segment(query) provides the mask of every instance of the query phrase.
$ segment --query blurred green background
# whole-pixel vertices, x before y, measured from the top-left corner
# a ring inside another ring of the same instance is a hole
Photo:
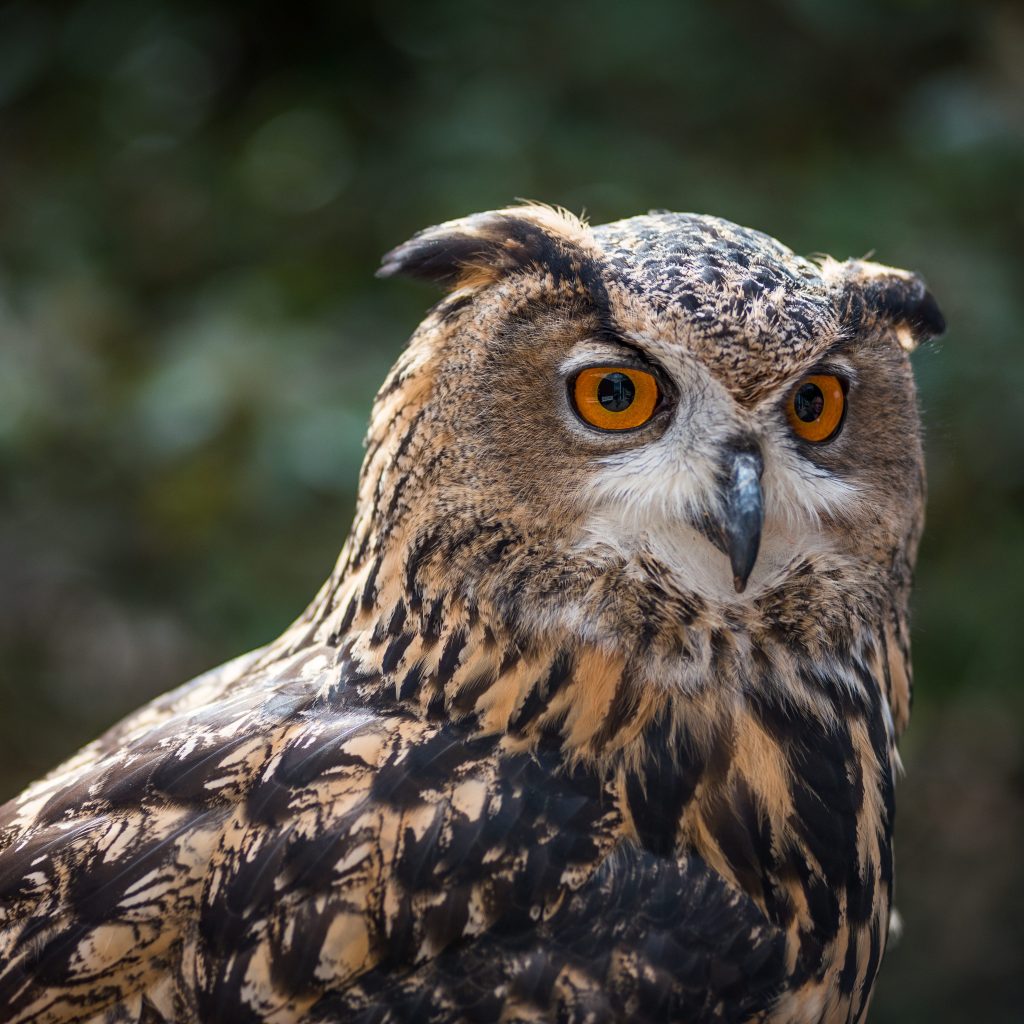
[[[1024,428],[1024,238],[1024,4],[964,0],[532,3],[390,0],[372,5],[97,1],[0,5],[0,798],[6,797],[137,704],[208,666],[270,639],[300,611],[330,568],[350,519],[364,425],[374,390],[433,296],[424,288],[372,279],[379,255],[420,227],[526,196],[562,204],[599,222],[659,207],[712,212],[770,232],[800,251],[876,258],[923,272],[950,320],[948,337],[915,356],[928,432],[931,498],[915,601],[916,712],[903,748],[908,774],[899,787],[898,898],[906,933],[887,959],[871,1019],[876,1022],[1021,1021],[1024,1001]]]

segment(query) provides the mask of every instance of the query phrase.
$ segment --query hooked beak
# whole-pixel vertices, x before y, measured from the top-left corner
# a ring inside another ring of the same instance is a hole
[[[763,462],[760,452],[755,447],[732,451],[726,463],[722,508],[724,517],[720,525],[725,551],[729,556],[736,593],[743,593],[756,561],[759,549],[764,515],[761,482]]]

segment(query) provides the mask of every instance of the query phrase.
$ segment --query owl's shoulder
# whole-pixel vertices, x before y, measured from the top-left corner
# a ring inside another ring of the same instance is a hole
[[[546,778],[551,766],[531,755],[500,756],[498,737],[476,738],[451,722],[430,722],[402,708],[367,706],[328,659],[304,656],[291,663],[259,666],[259,657],[199,680],[142,710],[0,812],[0,1005],[27,1006],[44,994],[60,1004],[163,987],[185,961],[203,963],[204,986],[174,985],[206,1013],[222,998],[237,999],[239,963],[276,965],[255,988],[303,1013],[303,998],[327,980],[342,985],[385,960],[411,963],[433,955],[464,935],[483,931],[514,903],[526,907],[554,886],[565,870],[597,858],[612,840],[613,813],[601,800],[601,785],[585,777]]]

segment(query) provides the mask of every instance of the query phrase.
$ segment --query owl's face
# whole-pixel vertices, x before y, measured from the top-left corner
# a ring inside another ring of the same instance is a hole
[[[941,331],[941,317],[921,282],[910,275],[869,264],[809,263],[768,237],[711,217],[654,214],[592,229],[545,208],[531,207],[468,218],[424,233],[389,255],[384,272],[402,271],[444,281],[455,288],[414,338],[410,357],[428,366],[429,384],[417,393],[445,448],[422,480],[424,500],[455,514],[476,508],[480,518],[510,525],[545,559],[574,554],[653,561],[680,586],[724,603],[751,601],[817,556],[856,573],[908,576],[922,516],[923,474],[919,424],[908,352],[920,336]]]

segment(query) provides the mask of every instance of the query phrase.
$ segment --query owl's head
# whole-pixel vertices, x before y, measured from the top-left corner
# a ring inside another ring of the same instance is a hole
[[[515,583],[530,565],[557,589],[578,565],[642,566],[668,588],[733,608],[756,601],[797,574],[842,574],[849,585],[907,587],[922,518],[924,480],[919,418],[908,354],[921,341],[944,330],[941,313],[920,279],[909,273],[862,261],[806,260],[764,234],[706,215],[654,213],[592,228],[562,211],[532,205],[476,215],[424,231],[386,255],[381,275],[401,274],[441,284],[449,293],[427,316],[377,399],[356,529],[376,538],[402,536],[411,561],[434,558],[439,572],[470,573],[482,565]]]

